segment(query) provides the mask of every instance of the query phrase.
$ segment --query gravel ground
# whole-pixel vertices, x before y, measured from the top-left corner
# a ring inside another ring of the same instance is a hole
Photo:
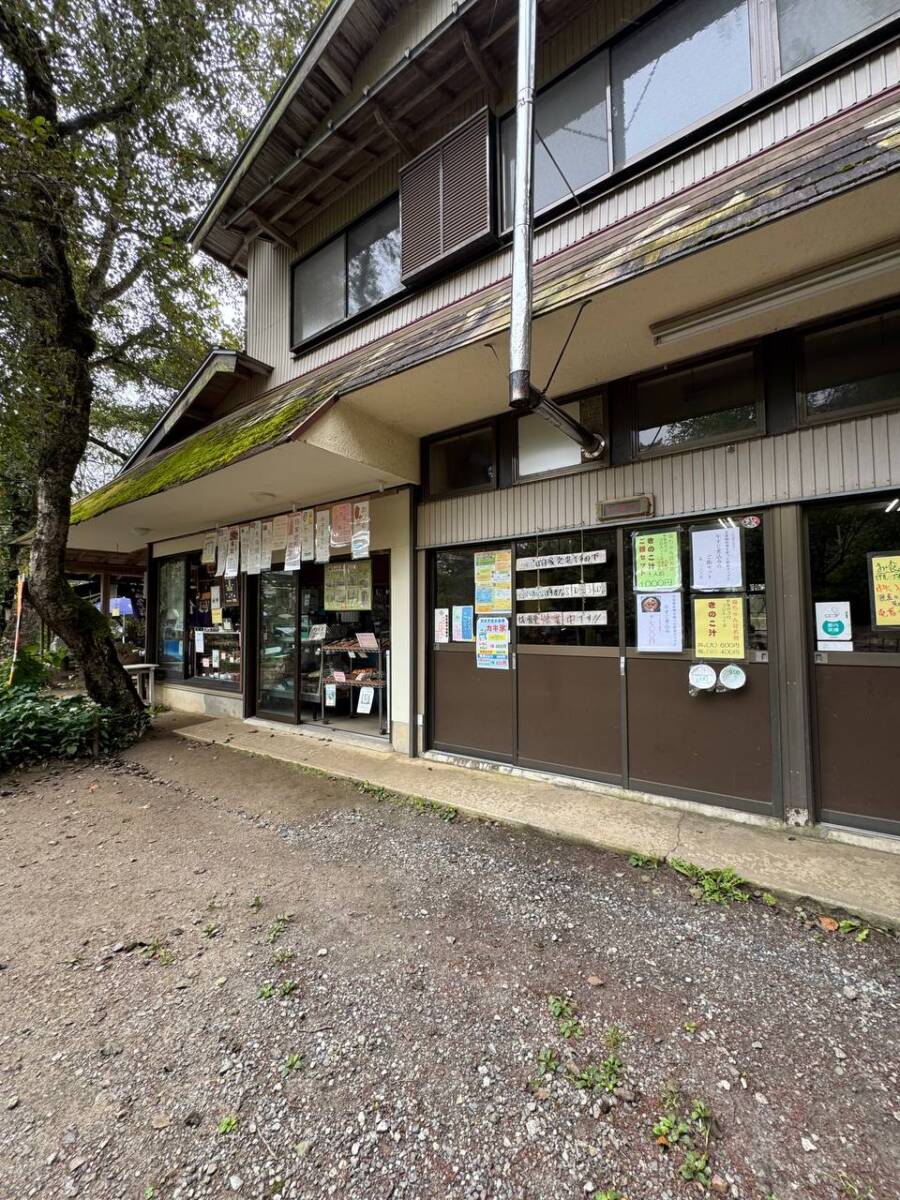
[[[680,1178],[688,1146],[659,1146],[652,1127],[668,1111],[686,1123],[698,1157],[709,1145],[711,1193],[751,1200],[898,1197],[900,944],[875,930],[863,942],[758,899],[726,908],[702,900],[673,871],[634,868],[620,857],[471,821],[451,821],[282,764],[181,740],[163,727],[116,765],[49,768],[0,780],[0,1200],[30,1197],[276,1197],[418,1198],[519,1197],[564,1200],[610,1191],[632,1200],[668,1200],[702,1194],[703,1185]],[[565,1039],[547,1003],[558,999],[583,1035]],[[701,1097],[713,1114],[690,1121],[690,1109]]]

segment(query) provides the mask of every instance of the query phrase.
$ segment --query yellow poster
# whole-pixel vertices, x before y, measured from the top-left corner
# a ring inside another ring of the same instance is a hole
[[[900,554],[873,553],[869,555],[873,627],[878,628],[900,628]]]
[[[476,552],[474,556],[475,608],[476,614],[503,614],[512,612],[512,556],[509,550]]]
[[[693,598],[694,656],[700,659],[714,659],[743,660],[746,656],[745,623],[745,599],[741,596],[704,596]]]

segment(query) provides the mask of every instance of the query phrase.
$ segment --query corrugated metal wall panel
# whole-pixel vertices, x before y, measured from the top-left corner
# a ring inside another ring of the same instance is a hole
[[[622,466],[563,475],[456,500],[440,500],[420,505],[418,517],[418,542],[421,548],[518,536],[596,525],[597,500],[649,493],[654,496],[657,517],[688,517],[715,510],[821,498],[881,487],[900,486],[900,411],[808,428],[727,446],[711,447]]]

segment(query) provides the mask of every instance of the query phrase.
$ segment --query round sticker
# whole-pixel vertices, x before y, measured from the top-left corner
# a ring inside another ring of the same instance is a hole
[[[697,663],[691,666],[689,673],[689,682],[692,687],[698,690],[705,691],[713,689],[715,686],[717,677],[715,669],[707,664],[703,663]]]
[[[839,638],[844,631],[846,625],[843,621],[835,619],[836,620],[824,620],[822,624],[822,630],[828,637]]]
[[[758,528],[761,524],[761,517],[754,514],[752,515],[747,515],[741,518],[740,519],[740,525],[745,528],[750,529]]]
[[[731,663],[723,667],[719,673],[719,684],[728,690],[737,690],[744,686],[746,682],[746,674],[743,668],[736,664]]]

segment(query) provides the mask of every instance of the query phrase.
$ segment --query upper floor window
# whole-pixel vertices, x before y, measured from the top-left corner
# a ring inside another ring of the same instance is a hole
[[[900,8],[896,0],[776,0],[779,46],[782,72],[788,72],[887,18],[897,15]]]
[[[615,44],[611,52],[611,80],[614,154],[617,163],[624,162],[715,112],[752,89],[749,9],[747,0],[682,0],[639,29],[636,33]]]
[[[497,487],[497,449],[495,424],[490,422],[432,442],[428,446],[428,491],[432,497],[456,493],[472,492]]]
[[[692,448],[698,444],[727,442],[762,432],[762,404],[755,355],[749,351],[680,370],[676,370],[637,382],[635,386],[635,447],[638,457]]]
[[[534,210],[539,213],[571,193],[570,189],[579,190],[603,177],[609,170],[606,58],[596,55],[536,96],[535,111]],[[505,228],[513,224],[516,123],[514,111],[501,123],[501,151],[503,178],[503,219]]]
[[[803,416],[808,420],[819,420],[850,415],[858,411],[900,406],[900,309],[888,313],[853,321],[828,329],[808,333],[802,338],[800,369],[800,393]]]
[[[293,267],[292,345],[297,345],[318,333],[385,300],[401,289],[400,264],[399,201],[394,197]]]
[[[583,458],[580,445],[550,423],[541,414],[535,413],[520,417],[517,422],[517,474],[519,478],[568,469],[582,465]],[[559,406],[593,432],[606,436],[605,399],[602,392],[596,395],[564,403]]]

